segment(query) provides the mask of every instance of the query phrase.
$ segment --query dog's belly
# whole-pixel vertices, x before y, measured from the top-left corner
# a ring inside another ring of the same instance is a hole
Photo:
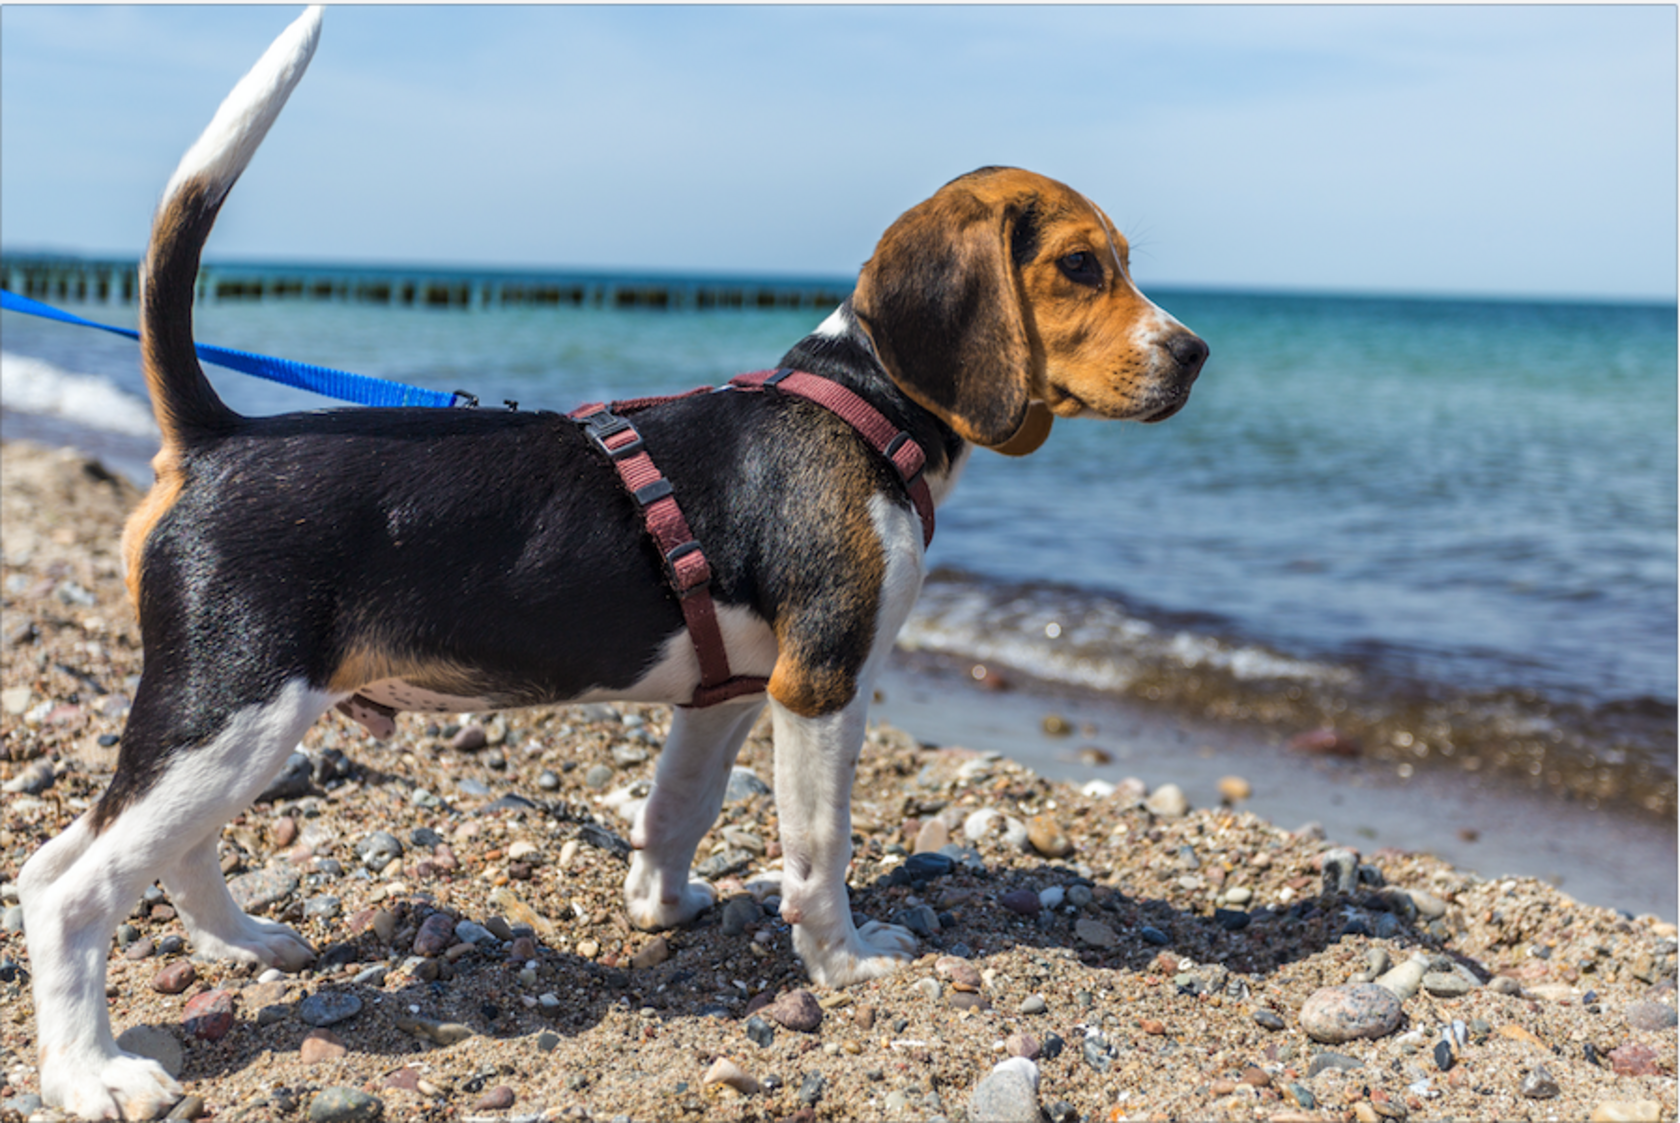
[[[387,678],[363,685],[356,690],[356,694],[369,701],[396,711],[438,713],[479,712],[498,708],[491,700],[481,697],[472,697],[443,693],[414,685],[400,678]]]

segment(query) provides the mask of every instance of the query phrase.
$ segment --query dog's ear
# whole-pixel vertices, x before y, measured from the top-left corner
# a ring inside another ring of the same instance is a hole
[[[1019,263],[1037,248],[1034,195],[994,193],[964,176],[903,215],[889,228],[861,272],[852,305],[890,376],[913,399],[939,416],[966,440],[1017,455],[1035,450],[1048,434],[1050,415],[1043,409],[1029,411],[1030,392],[1043,371],[1043,352],[1023,313]]]

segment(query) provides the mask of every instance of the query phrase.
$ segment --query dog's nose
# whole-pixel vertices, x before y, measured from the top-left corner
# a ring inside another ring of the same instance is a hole
[[[1181,368],[1187,380],[1194,380],[1205,362],[1209,354],[1208,345],[1198,336],[1188,333],[1175,336],[1165,345]]]

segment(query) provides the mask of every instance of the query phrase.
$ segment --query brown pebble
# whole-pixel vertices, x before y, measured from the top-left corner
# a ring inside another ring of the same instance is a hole
[[[978,992],[981,988],[981,977],[977,969],[968,960],[954,956],[942,956],[935,963],[935,971],[946,978],[955,990],[969,992]]]
[[[1651,1046],[1641,1043],[1628,1042],[1611,1051],[1608,1056],[1612,1070],[1619,1076],[1662,1076],[1662,1069],[1658,1063],[1659,1055]]]
[[[926,853],[937,852],[949,843],[949,829],[943,821],[937,818],[931,818],[921,824],[916,834],[912,849],[913,853]]]
[[[530,937],[521,936],[516,938],[510,943],[509,960],[522,964],[537,957],[538,950],[535,941]]]
[[[176,918],[176,910],[167,905],[160,904],[152,907],[149,914],[151,920],[160,923],[166,923]]]
[[[660,964],[669,959],[671,953],[668,942],[663,936],[656,937],[631,957],[630,963],[633,968],[644,969]]]
[[[1164,1035],[1166,1032],[1165,1024],[1158,1020],[1145,1018],[1139,1021],[1138,1026],[1145,1033],[1151,1035]]]
[[[472,752],[482,748],[488,743],[487,733],[483,726],[473,723],[462,727],[451,740],[448,744],[453,751]]]
[[[764,1013],[779,1024],[797,1032],[814,1032],[821,1023],[823,1012],[817,1000],[808,990],[796,990],[780,995],[764,1009]]]
[[[516,1100],[515,1094],[511,1087],[504,1085],[499,1085],[485,1092],[473,1105],[473,1110],[488,1111],[506,1110],[512,1106]]]
[[[1230,775],[1221,778],[1218,782],[1218,790],[1222,801],[1228,804],[1233,804],[1244,801],[1250,798],[1252,794],[1252,786],[1248,780],[1238,776]]]
[[[1037,852],[1043,856],[1055,858],[1063,857],[1074,851],[1074,844],[1054,817],[1048,814],[1041,814],[1032,817],[1028,823],[1028,841]]]
[[[304,1064],[315,1064],[331,1060],[337,1060],[347,1055],[348,1050],[343,1041],[329,1030],[319,1027],[306,1035],[299,1046],[299,1057]]]
[[[981,994],[953,989],[946,997],[946,1003],[951,1009],[966,1010],[991,1010],[990,1002]]]
[[[1028,1033],[1016,1033],[1010,1035],[1005,1042],[1006,1049],[1012,1057],[1020,1057],[1030,1060],[1035,1060],[1040,1055],[1041,1045],[1037,1038],[1033,1035]]]
[[[872,1029],[875,1021],[876,1012],[874,1006],[867,1004],[860,1004],[854,1009],[853,1016],[854,1025],[865,1031]]]
[[[124,951],[124,958],[131,961],[136,961],[150,957],[154,952],[156,944],[148,937],[143,937],[130,944]]]
[[[190,961],[180,960],[167,966],[157,973],[151,981],[152,988],[160,993],[169,994],[179,994],[188,988],[197,978],[196,969]]]
[[[382,1082],[381,1087],[387,1089],[396,1089],[412,1091],[416,1090],[419,1082],[419,1071],[407,1065],[388,1074]]]
[[[1240,1078],[1240,1083],[1260,1088],[1271,1087],[1271,1076],[1263,1070],[1254,1066],[1250,1066],[1245,1070]]]
[[[413,944],[413,950],[416,955],[427,956],[436,956],[448,949],[454,941],[455,919],[444,912],[430,914],[423,922]]]
[[[296,839],[298,832],[298,827],[295,819],[290,816],[283,816],[274,823],[272,835],[272,841],[275,849],[283,849],[289,847]]]
[[[188,1001],[183,1012],[183,1024],[189,1033],[203,1040],[214,1041],[219,1039],[232,1029],[235,1019],[234,1007],[235,999],[233,992],[217,989],[202,992]]]

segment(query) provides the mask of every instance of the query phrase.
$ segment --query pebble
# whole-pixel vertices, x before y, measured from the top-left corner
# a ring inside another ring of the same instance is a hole
[[[1359,887],[1359,855],[1352,850],[1337,848],[1323,852],[1322,859],[1323,893],[1328,894],[1353,894]]]
[[[947,979],[954,990],[974,993],[980,991],[982,981],[979,971],[968,960],[953,956],[943,956],[936,960],[935,965],[936,972]]]
[[[1047,1004],[1044,998],[1040,995],[1035,994],[1028,997],[1021,1002],[1018,1008],[1019,1012],[1024,1015],[1037,1015],[1045,1013],[1047,1009]]]
[[[768,1048],[774,1039],[774,1030],[772,1026],[756,1013],[747,1018],[744,1028],[747,1037],[761,1048]]]
[[[1401,1000],[1405,1001],[1415,996],[1427,971],[1428,961],[1425,957],[1414,957],[1389,970],[1373,981],[1374,985],[1384,988]]]
[[[823,1012],[816,998],[807,990],[797,990],[781,994],[762,1011],[770,1019],[788,1029],[804,1033],[815,1032],[822,1021]]]
[[[1048,814],[1040,814],[1032,817],[1027,824],[1028,843],[1041,855],[1052,858],[1064,857],[1074,850],[1074,844],[1060,824],[1054,817]]]
[[[1519,1086],[1520,1095],[1530,1099],[1548,1099],[1557,1097],[1561,1090],[1555,1079],[1543,1065],[1537,1065],[1534,1070],[1523,1078]]]
[[[355,853],[367,869],[377,872],[381,871],[393,861],[402,857],[404,853],[403,844],[391,833],[384,831],[375,831],[364,838],[355,845]]]
[[[741,801],[760,795],[771,794],[771,787],[750,770],[736,765],[732,768],[725,794],[725,802],[732,803]]]
[[[724,936],[738,936],[763,919],[763,911],[758,902],[748,895],[741,895],[730,899],[723,905],[721,927]]]
[[[205,1106],[203,1099],[196,1095],[189,1094],[178,1100],[164,1117],[165,1120],[195,1120],[204,1114]]]
[[[246,913],[261,913],[290,898],[297,888],[300,880],[299,872],[289,864],[279,864],[228,878],[227,887],[235,902]]]
[[[449,947],[454,938],[455,922],[447,913],[434,912],[423,921],[413,944],[413,952],[417,955],[429,957],[439,955]]]
[[[316,1029],[305,1035],[299,1047],[299,1058],[303,1063],[311,1065],[341,1058],[347,1055],[348,1049],[340,1038],[326,1029]]]
[[[721,1055],[713,1062],[701,1079],[702,1086],[721,1084],[734,1089],[744,1095],[752,1095],[760,1090],[760,1083],[731,1059]]]
[[[804,1076],[798,1094],[799,1101],[813,1108],[821,1099],[826,1086],[826,1080],[822,1072],[812,1072]]]
[[[1677,1023],[1677,1013],[1675,1008],[1660,1002],[1646,1000],[1632,1003],[1624,1009],[1624,1017],[1630,1027],[1639,1030],[1653,1032],[1675,1027]]]
[[[453,933],[455,941],[479,946],[498,943],[499,941],[495,934],[486,927],[471,921],[463,920],[454,925]]]
[[[1038,894],[1029,889],[1021,888],[1003,894],[998,902],[1010,911],[1019,915],[1029,916],[1038,913],[1041,907],[1041,902]]]
[[[1281,1016],[1270,1009],[1255,1009],[1252,1015],[1252,1020],[1258,1025],[1270,1031],[1279,1031],[1285,1029],[1285,1023]]]
[[[236,998],[233,992],[213,988],[196,995],[188,1001],[183,1011],[183,1024],[189,1033],[203,1040],[215,1041],[226,1035],[233,1027],[235,1020],[234,1006]]]
[[[1039,896],[1041,908],[1051,910],[1058,908],[1063,902],[1066,896],[1066,890],[1061,886],[1057,885],[1048,887],[1040,891]]]
[[[656,936],[631,957],[630,964],[634,969],[647,969],[662,963],[670,958],[671,953],[668,941],[662,936]]]
[[[44,758],[26,767],[17,775],[0,786],[0,790],[10,794],[38,795],[52,787],[56,777],[51,761]]]
[[[1011,1056],[1023,1057],[1030,1060],[1036,1060],[1041,1052],[1040,1044],[1036,1037],[1029,1033],[1013,1033],[1005,1040],[1005,1047]]]
[[[1137,933],[1145,942],[1155,946],[1167,946],[1171,941],[1169,936],[1153,926],[1144,925],[1137,928]]]
[[[1039,1075],[1037,1066],[1025,1057],[1014,1057],[995,1066],[971,1094],[968,1107],[968,1118],[993,1123],[1040,1123],[1041,1111],[1038,1096]]]
[[[1300,1009],[1299,1020],[1302,1028],[1314,1040],[1327,1044],[1336,1044],[1359,1038],[1379,1038],[1393,1031],[1399,1023],[1402,1012],[1400,1001],[1393,992],[1380,985],[1373,984],[1351,984],[1322,988],[1309,997]]]
[[[255,800],[259,803],[270,803],[302,798],[309,793],[315,763],[303,752],[292,752],[280,771]]]
[[[24,913],[22,907],[18,905],[13,905],[7,907],[0,916],[0,930],[19,933],[24,932]]]
[[[1253,790],[1250,782],[1239,776],[1230,775],[1220,778],[1217,787],[1222,801],[1228,804],[1232,804],[1244,801],[1250,798]]]
[[[1432,971],[1424,974],[1421,980],[1422,989],[1432,996],[1446,998],[1461,997],[1475,988],[1473,982],[1457,971]]]
[[[1144,802],[1146,809],[1159,818],[1172,819],[1181,818],[1190,812],[1190,804],[1181,789],[1175,784],[1167,783],[1155,790]]]
[[[353,1087],[335,1086],[324,1090],[315,1096],[310,1105],[308,1116],[310,1123],[361,1123],[381,1119],[385,1105],[379,1098]]]
[[[1106,1039],[1101,1033],[1088,1030],[1082,1046],[1082,1055],[1087,1065],[1099,1073],[1108,1071],[1113,1063],[1113,1052]]]
[[[397,1028],[445,1047],[459,1042],[473,1035],[472,1030],[463,1024],[450,1022],[442,1022],[426,1018],[400,1015],[393,1020]]]
[[[584,785],[593,790],[603,790],[612,782],[614,775],[613,769],[605,764],[597,763],[589,768],[584,776]]]
[[[924,853],[937,852],[950,842],[949,829],[942,819],[935,817],[923,822],[917,832],[912,848],[913,853]]]
[[[1307,1072],[1308,1079],[1313,1079],[1327,1070],[1350,1071],[1363,1067],[1359,1059],[1327,1051],[1316,1055],[1309,1064]]]
[[[893,922],[907,929],[916,935],[926,938],[938,935],[942,929],[937,913],[928,905],[919,905],[901,911],[893,916]]]
[[[1590,1123],[1659,1123],[1662,1118],[1662,1104],[1657,1100],[1641,1100],[1639,1101],[1606,1101],[1595,1106],[1590,1117]]]
[[[993,809],[986,808],[972,812],[963,820],[962,833],[968,842],[977,843],[985,839],[1003,818],[1001,813]]]
[[[516,1101],[516,1095],[511,1087],[504,1085],[499,1085],[487,1091],[474,1102],[472,1109],[476,1111],[504,1111],[513,1106]]]
[[[297,1006],[297,1017],[306,1024],[317,1027],[331,1026],[350,1019],[360,1012],[363,1006],[362,1000],[350,991],[321,991],[304,998]]]
[[[1112,927],[1103,922],[1080,917],[1075,923],[1075,938],[1082,943],[1095,948],[1111,948],[1119,945],[1119,937]]]
[[[157,1061],[171,1077],[179,1077],[184,1061],[184,1054],[180,1041],[171,1033],[161,1028],[145,1025],[137,1025],[126,1030],[115,1039],[119,1049]]]
[[[197,978],[196,967],[189,961],[178,961],[167,966],[158,972],[151,980],[151,988],[163,994],[179,994],[188,988]]]

